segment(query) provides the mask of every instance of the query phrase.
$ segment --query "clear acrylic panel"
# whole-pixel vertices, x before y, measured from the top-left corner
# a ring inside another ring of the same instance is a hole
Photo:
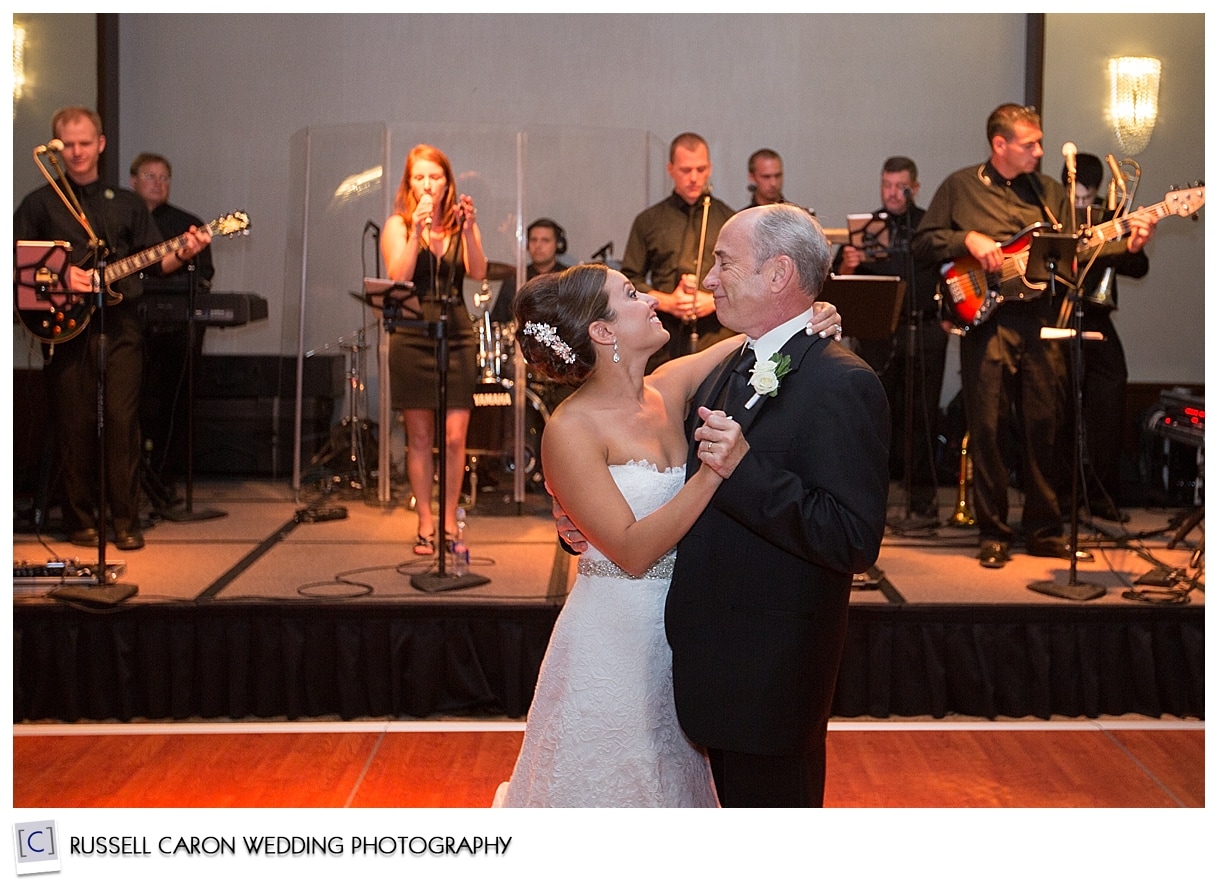
[[[484,250],[489,261],[515,268],[520,279],[528,262],[524,229],[536,217],[550,217],[564,227],[569,247],[562,260],[569,264],[585,262],[598,250],[609,265],[616,265],[635,215],[670,191],[665,169],[667,144],[645,131],[587,127],[538,126],[525,128],[399,122],[309,127],[294,134],[290,147],[291,212],[285,272],[285,304],[281,351],[296,353],[293,489],[301,490],[303,467],[330,439],[302,425],[301,415],[310,359],[341,359],[345,400],[334,410],[333,423],[352,418],[377,424],[380,443],[374,470],[379,501],[389,503],[392,463],[405,455],[390,446],[402,441],[388,406],[387,369],[388,334],[378,313],[363,301],[363,278],[381,276],[378,232],[389,215],[408,151],[422,142],[439,147],[451,161],[458,193],[470,195],[477,209]],[[545,420],[549,414],[531,390],[520,396],[514,390],[529,389],[530,377],[515,352],[497,374],[514,401],[503,454],[511,462],[529,463],[540,450],[524,451],[526,395]],[[514,469],[514,499],[523,500],[525,469]],[[467,304],[480,283],[466,280]],[[497,295],[502,282],[492,280],[489,293]],[[510,342],[511,328],[494,329]]]

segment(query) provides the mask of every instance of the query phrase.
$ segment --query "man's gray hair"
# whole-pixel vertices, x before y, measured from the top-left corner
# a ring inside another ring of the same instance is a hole
[[[799,287],[812,299],[818,298],[831,266],[831,249],[818,221],[803,208],[790,204],[776,204],[757,209],[762,213],[753,228],[753,246],[757,267],[772,257],[787,255],[793,261],[799,280]]]

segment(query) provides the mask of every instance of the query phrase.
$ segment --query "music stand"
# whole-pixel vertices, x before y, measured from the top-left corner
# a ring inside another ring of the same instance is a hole
[[[1083,433],[1081,400],[1082,340],[1082,306],[1074,280],[1078,235],[1034,231],[1024,277],[1030,282],[1048,283],[1048,293],[1051,298],[1056,296],[1058,282],[1065,284],[1068,298],[1075,303],[1074,324],[1071,334],[1072,385],[1075,413],[1075,447],[1071,471],[1071,513],[1070,562],[1068,582],[1064,585],[1052,580],[1038,580],[1029,584],[1028,588],[1039,593],[1071,600],[1086,601],[1104,596],[1107,590],[1099,584],[1080,582],[1077,577],[1079,520],[1078,503],[1079,464],[1083,448]],[[1042,330],[1042,339],[1049,339],[1058,335],[1045,335]]]
[[[17,309],[24,311],[51,311],[67,303],[71,295],[62,285],[61,278],[65,271],[71,246],[69,242],[60,240],[48,241],[18,240],[15,246],[15,260],[14,265]]]
[[[1055,293],[1055,284],[1060,282],[1073,289],[1075,283],[1075,260],[1079,238],[1076,234],[1052,233],[1036,229],[1033,233],[1024,276],[1028,282],[1049,283],[1051,287],[1050,293]]]
[[[831,275],[826,279],[820,299],[833,303],[841,316],[842,336],[870,340],[891,340],[897,328],[905,292],[905,282],[899,276]]]
[[[424,330],[436,341],[437,361],[437,387],[436,436],[439,443],[438,474],[441,495],[437,523],[437,568],[435,573],[419,573],[411,576],[411,585],[417,589],[429,593],[469,588],[491,582],[488,577],[470,573],[459,575],[446,572],[446,550],[445,496],[447,483],[445,428],[447,409],[447,376],[448,370],[447,309],[441,309],[437,320],[429,320],[424,317],[422,307],[412,283],[384,279],[364,278],[364,298],[369,305],[380,308],[384,325],[390,333],[399,328],[416,328]],[[426,499],[416,499],[417,504],[431,505],[429,487]]]
[[[880,252],[887,252],[890,247],[890,232],[888,223],[889,217],[885,211],[874,213],[847,214],[847,236],[849,245],[863,252],[870,261]]]

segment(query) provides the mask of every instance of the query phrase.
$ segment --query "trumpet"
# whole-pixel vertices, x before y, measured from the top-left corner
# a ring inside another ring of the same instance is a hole
[[[963,436],[961,445],[958,486],[958,495],[955,510],[947,522],[952,526],[969,527],[975,525],[976,521],[968,506],[967,499],[968,491],[972,481],[971,461],[968,455],[969,434],[966,432]]]
[[[1140,180],[1141,170],[1139,164],[1131,158],[1117,160],[1112,153],[1106,155],[1105,159],[1112,176],[1108,186],[1106,209],[1118,216],[1127,213],[1133,205]]]

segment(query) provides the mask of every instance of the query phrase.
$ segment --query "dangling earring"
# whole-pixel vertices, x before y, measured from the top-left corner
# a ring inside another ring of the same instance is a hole
[[[613,363],[620,363],[620,355],[617,342],[615,338],[614,342]]]

